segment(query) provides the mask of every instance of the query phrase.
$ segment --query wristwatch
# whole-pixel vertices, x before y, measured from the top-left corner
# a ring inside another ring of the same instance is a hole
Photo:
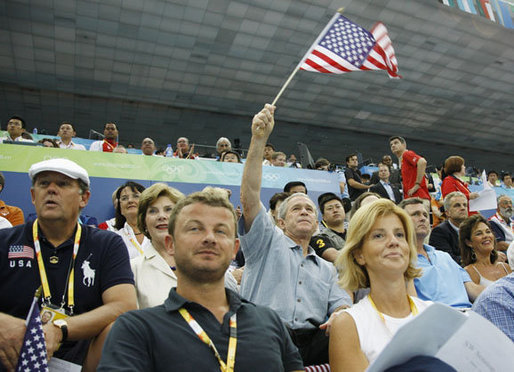
[[[64,343],[67,339],[68,335],[68,325],[65,319],[58,319],[53,321],[53,325],[59,328],[61,328],[60,329],[62,333],[62,339],[60,343]]]

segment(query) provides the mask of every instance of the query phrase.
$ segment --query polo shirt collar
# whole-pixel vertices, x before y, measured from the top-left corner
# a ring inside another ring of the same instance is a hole
[[[314,250],[310,245],[308,248],[308,252],[306,256],[306,258],[313,260],[316,265],[319,265],[320,263],[318,260],[318,256]],[[292,251],[296,249],[302,251],[302,247],[297,244],[289,237],[284,233],[283,233],[285,237],[289,242],[290,243],[289,247]]]
[[[198,305],[197,303],[190,301],[179,295],[176,291],[176,287],[174,287],[170,290],[168,298],[164,301],[164,306],[167,312],[172,312],[177,311],[185,305],[188,304],[193,304]],[[233,313],[237,311],[241,305],[243,301],[247,302],[239,297],[237,294],[229,289],[225,288],[229,304],[229,313]]]
[[[74,242],[74,239],[76,231],[76,226],[73,231],[72,235],[65,241],[57,247],[53,247],[53,246],[47,239],[43,231],[38,224],[38,228],[39,240],[43,243],[41,246],[42,249],[49,245],[53,248],[57,249],[61,249],[65,248],[69,246],[73,246]],[[31,222],[26,223],[25,229],[25,233],[27,237],[28,241],[33,242],[32,226],[34,221],[29,221]],[[84,225],[82,226],[81,243],[85,240],[84,236],[85,232]]]

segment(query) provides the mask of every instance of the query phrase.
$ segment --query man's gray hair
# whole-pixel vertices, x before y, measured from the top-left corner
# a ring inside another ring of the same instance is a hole
[[[467,200],[466,195],[459,191],[455,191],[446,195],[446,196],[444,199],[444,207],[445,211],[448,211],[451,207],[451,202],[453,198],[458,197],[463,197]]]
[[[497,205],[503,197],[505,197],[509,199],[510,200],[512,200],[510,196],[506,194],[501,194],[503,195],[499,195],[497,198]]]
[[[305,198],[312,202],[313,205],[317,215],[318,211],[316,206],[315,204],[309,196],[303,193],[293,193],[293,194],[286,198],[282,203],[279,208],[278,213],[278,218],[285,220],[286,215],[288,210],[290,200],[294,198],[301,197]]]
[[[225,141],[229,143],[231,147],[231,143],[229,139],[225,137],[221,137],[217,140],[216,145],[217,148],[221,142]]]

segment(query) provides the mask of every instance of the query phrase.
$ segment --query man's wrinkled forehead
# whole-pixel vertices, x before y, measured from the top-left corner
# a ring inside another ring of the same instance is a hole
[[[296,193],[291,196],[287,206],[289,211],[292,206],[305,203],[310,204],[316,211],[316,207],[314,203],[310,198],[308,195],[301,193]]]

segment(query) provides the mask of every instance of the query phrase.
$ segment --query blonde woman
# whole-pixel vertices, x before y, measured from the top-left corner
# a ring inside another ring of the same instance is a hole
[[[178,190],[163,183],[156,183],[142,192],[139,198],[137,225],[148,239],[148,243],[143,248],[144,254],[131,260],[131,265],[134,276],[139,309],[162,304],[167,297],[170,289],[176,285],[177,279],[174,272],[175,264],[173,256],[166,251],[164,243],[165,238],[168,234],[168,221],[174,205],[185,196]]]
[[[403,210],[387,199],[381,199],[360,208],[352,218],[348,230],[347,241],[336,262],[340,277],[339,285],[350,291],[370,287],[370,294],[352,307],[347,309],[334,320],[330,333],[329,354],[331,371],[364,371],[368,366],[380,353],[400,327],[432,303],[408,295],[406,283],[420,275],[420,270],[416,268],[416,251],[414,230],[410,217]]]

